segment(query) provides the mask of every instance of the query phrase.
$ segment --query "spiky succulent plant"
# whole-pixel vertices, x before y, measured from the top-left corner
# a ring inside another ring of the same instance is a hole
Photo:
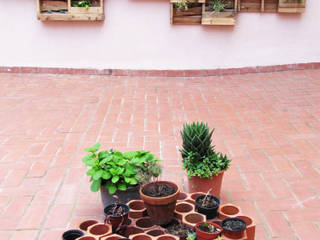
[[[182,148],[180,151],[182,155],[182,159],[188,157],[189,153],[192,152],[197,155],[198,155],[199,160],[204,157],[211,153],[214,149],[212,145],[211,146],[212,140],[211,140],[214,130],[213,128],[210,132],[210,129],[207,123],[199,122],[194,122],[190,124],[184,124],[183,130],[181,131],[181,135],[183,142]]]
[[[187,170],[187,174],[189,177],[194,176],[205,178],[210,178],[213,174],[218,175],[220,171],[227,170],[229,166],[231,160],[227,158],[227,156],[215,151],[214,147],[212,144],[212,137],[214,130],[213,128],[211,131],[207,123],[199,122],[194,122],[190,124],[184,124],[183,129],[181,132],[181,136],[183,141],[181,152],[183,160],[183,168]]]

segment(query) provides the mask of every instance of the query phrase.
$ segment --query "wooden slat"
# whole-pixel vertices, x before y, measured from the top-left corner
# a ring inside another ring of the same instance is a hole
[[[68,8],[68,6],[67,1],[41,1],[40,4],[40,11],[44,11],[53,10],[57,11],[58,10],[67,10]]]
[[[173,24],[201,24],[201,16],[194,16],[190,17],[190,16],[188,17],[173,17]]]
[[[87,15],[81,14],[40,14],[39,19],[42,21],[99,21],[104,20],[104,15],[98,14],[85,14]]]

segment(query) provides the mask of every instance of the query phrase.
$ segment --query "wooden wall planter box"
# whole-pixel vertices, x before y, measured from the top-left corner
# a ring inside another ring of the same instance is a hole
[[[93,5],[89,8],[81,7],[71,7],[71,0],[37,0],[37,11],[38,19],[42,21],[99,21],[104,20],[104,0],[99,0],[93,1]]]
[[[300,0],[302,1],[296,0],[279,0],[279,3],[278,12],[283,13],[303,13],[305,10],[306,4],[306,0]]]
[[[170,19],[172,24],[196,24],[200,25],[201,24],[202,12],[202,4],[206,0],[189,0],[189,6],[188,10],[181,9],[179,10],[175,8],[175,3],[179,2],[179,0],[170,0]]]
[[[237,0],[229,0],[228,2],[228,6],[224,12],[216,12],[210,11],[210,9],[208,5],[209,0],[205,3],[203,3],[202,10],[202,25],[235,25],[236,21],[235,19],[236,15],[237,4]]]
[[[278,4],[279,0],[238,0],[238,11],[241,12],[277,12],[278,10]]]

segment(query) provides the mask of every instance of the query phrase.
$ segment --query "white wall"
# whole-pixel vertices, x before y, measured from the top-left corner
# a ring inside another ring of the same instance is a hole
[[[238,13],[237,25],[232,27],[179,26],[170,24],[169,7],[169,0],[105,0],[106,18],[104,22],[41,22],[36,19],[36,0],[10,0],[0,2],[0,66],[19,66],[93,68],[146,69],[207,69],[285,64],[290,63],[313,62],[320,62],[320,0],[307,0],[307,8],[305,13],[301,15],[283,15],[272,13]]]

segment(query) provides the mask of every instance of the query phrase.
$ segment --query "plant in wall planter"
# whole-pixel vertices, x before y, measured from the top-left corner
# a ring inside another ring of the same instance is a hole
[[[171,6],[171,23],[174,24],[201,24],[202,3],[205,0],[170,0]]]
[[[223,175],[224,171],[228,169],[231,161],[227,156],[215,151],[214,146],[212,146],[212,136],[214,129],[210,131],[208,124],[201,122],[194,122],[190,124],[185,124],[181,133],[183,143],[182,148],[180,151],[182,155],[183,167],[187,172],[189,179],[188,183],[190,192],[198,191],[207,192],[210,188],[212,195],[219,197],[221,188]]]
[[[222,221],[221,225],[223,229],[224,233],[225,236],[232,239],[240,239],[244,236],[246,227],[246,222],[243,220],[239,218],[227,218]]]
[[[236,1],[238,0],[205,0],[207,1],[203,4],[202,13],[202,25],[235,25],[236,7]]]
[[[306,0],[279,0],[278,11],[278,12],[285,13],[303,13],[305,10],[306,4]]]
[[[96,143],[93,147],[84,149],[88,154],[83,158],[83,162],[90,168],[87,172],[87,175],[90,176],[91,186],[91,191],[96,192],[100,190],[102,201],[104,208],[112,203],[113,201],[112,195],[117,195],[121,203],[126,203],[131,200],[140,198],[139,189],[140,185],[149,182],[151,178],[160,176],[161,168],[159,164],[160,160],[154,157],[154,155],[149,152],[143,151],[131,151],[123,153],[111,149],[107,151],[102,151],[98,152],[100,148],[100,143]]]
[[[71,7],[83,7],[87,9],[92,5],[91,1],[85,0],[81,0],[77,1],[72,1],[71,5],[73,6]]]
[[[195,202],[196,208],[198,212],[203,214],[206,215],[207,219],[212,219],[218,216],[218,209],[220,205],[220,200],[214,196],[210,195],[208,193],[205,195],[201,195],[196,198]]]
[[[208,222],[200,222],[202,223],[198,223],[195,228],[196,230],[197,240],[210,240],[218,238],[219,236],[222,232],[222,228],[218,225],[214,223]]]
[[[112,225],[112,232],[114,233],[118,231],[119,231],[122,226],[127,224],[128,218],[129,213],[130,209],[127,205],[120,203],[120,201],[118,197],[114,195],[115,200],[116,200],[114,204],[109,205],[104,208],[104,213],[106,217],[105,222]]]
[[[164,225],[169,224],[172,220],[174,216],[174,212],[177,200],[179,196],[179,192],[180,192],[179,188],[175,183],[167,181],[156,181],[143,185],[140,189],[140,195],[147,209],[148,214],[154,223],[158,225]]]

